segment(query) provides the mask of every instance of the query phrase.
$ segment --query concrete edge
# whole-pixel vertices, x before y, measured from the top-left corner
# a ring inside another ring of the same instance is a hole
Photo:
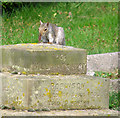
[[[64,110],[66,111],[60,110],[55,110],[47,111],[33,112],[29,112],[25,110],[25,111],[8,110],[0,110],[2,114],[2,116],[118,116],[118,111],[114,110],[105,109],[103,110]]]

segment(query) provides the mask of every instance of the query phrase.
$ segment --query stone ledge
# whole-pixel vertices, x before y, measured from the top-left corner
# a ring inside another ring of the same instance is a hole
[[[0,110],[0,111],[3,117],[4,116],[17,116],[17,118],[19,118],[19,116],[27,116],[25,117],[29,116],[27,117],[31,116],[31,118],[36,116],[117,116],[114,118],[118,118],[118,111],[106,109],[102,110],[64,110],[66,111],[58,110],[47,111],[35,112],[22,111],[10,110]]]
[[[79,76],[73,75],[64,75],[66,76],[60,75],[53,75],[55,76],[49,75],[38,75],[40,76],[34,75],[15,75],[7,73],[2,73],[0,74],[2,81],[2,93],[3,91],[2,98],[2,104],[3,104],[10,107],[14,106],[15,108],[22,109],[31,109],[29,108],[36,109],[41,109],[45,108],[54,109],[104,109],[109,108],[109,79],[97,77],[93,77],[84,75]]]
[[[12,45],[0,46],[0,51],[1,55],[0,60],[0,67],[2,71],[10,72],[13,71],[25,72],[29,74],[46,74],[44,75],[51,74],[62,74],[66,75],[75,74],[84,74],[86,73],[87,63],[87,57],[86,50],[77,48],[75,48],[68,46],[55,45],[47,44],[19,44],[15,45]]]

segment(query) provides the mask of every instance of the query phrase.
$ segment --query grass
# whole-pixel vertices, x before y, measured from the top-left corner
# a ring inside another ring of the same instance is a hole
[[[119,97],[120,99],[120,90],[117,94],[117,92],[113,92],[109,93],[109,108],[111,109],[120,111],[120,106],[119,105],[120,101]]]
[[[74,46],[74,47],[87,49],[88,54],[93,54],[110,52],[114,52],[118,51],[118,3],[87,3],[89,2],[83,3],[78,2],[74,3],[60,3],[56,2],[58,3],[33,3],[32,2],[30,6],[25,5],[20,9],[14,9],[11,14],[9,14],[4,11],[3,10],[2,23],[2,45],[16,44],[19,43],[38,43],[38,33],[39,21],[41,20],[44,22],[49,22],[55,24],[64,28],[65,32],[66,45],[70,46]]]
[[[117,69],[113,72],[108,72],[96,71],[94,75],[95,76],[106,78],[115,79],[119,79],[120,77],[120,76]]]

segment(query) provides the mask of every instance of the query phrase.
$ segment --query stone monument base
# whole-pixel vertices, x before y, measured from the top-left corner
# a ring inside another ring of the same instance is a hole
[[[10,107],[14,107],[13,106],[17,109],[53,109],[51,110],[58,109],[107,109],[109,108],[109,79],[107,78],[94,77],[90,76],[82,75],[35,75],[14,75],[7,72],[5,73],[0,73],[0,77],[2,84],[2,104]]]

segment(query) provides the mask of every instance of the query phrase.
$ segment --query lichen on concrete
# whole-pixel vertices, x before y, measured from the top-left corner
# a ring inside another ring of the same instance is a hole
[[[2,103],[11,107],[13,106],[16,108],[21,109],[40,109],[44,108],[55,109],[91,109],[104,109],[109,107],[109,80],[108,78],[104,78],[94,77],[82,75],[81,76],[75,75],[63,75],[65,76],[59,75],[15,75],[7,73],[1,73],[2,77],[3,88],[2,88],[4,93],[2,97]],[[100,85],[102,84],[103,86]]]

